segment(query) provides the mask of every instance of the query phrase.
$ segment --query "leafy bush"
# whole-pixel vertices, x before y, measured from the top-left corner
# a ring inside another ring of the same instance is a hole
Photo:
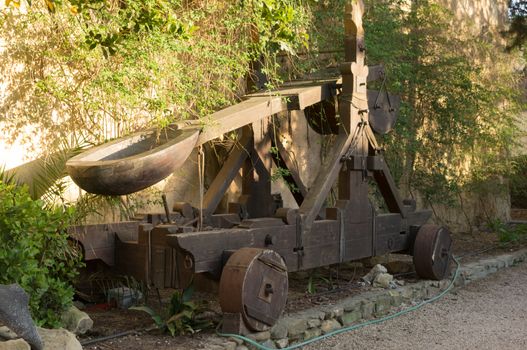
[[[510,177],[510,183],[511,203],[513,207],[520,208],[527,208],[527,154],[522,156],[518,156],[514,161],[513,173]]]
[[[66,230],[73,218],[74,213],[72,208],[45,208],[41,200],[32,200],[26,187],[22,187],[0,181],[0,284],[18,283],[30,296],[30,309],[37,324],[53,327],[60,326],[60,318],[61,312],[71,305],[74,290],[70,283],[77,274],[77,268],[80,264],[80,256],[69,242]]]
[[[197,317],[200,312],[205,311],[203,303],[192,301],[190,300],[194,290],[192,285],[182,291],[178,290],[172,295],[166,318],[164,318],[148,306],[130,307],[131,310],[143,311],[149,314],[156,324],[158,328],[165,331],[168,330],[172,336],[188,334],[193,334],[202,330],[213,326],[213,321]]]
[[[497,234],[498,238],[501,243],[506,243],[515,242],[523,240],[527,237],[527,225],[523,224],[515,225],[509,225],[505,223],[498,219],[494,219],[487,223],[487,227]]]

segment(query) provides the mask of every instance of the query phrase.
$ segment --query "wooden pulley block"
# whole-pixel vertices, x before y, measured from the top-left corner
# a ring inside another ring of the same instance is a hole
[[[219,292],[220,305],[224,314],[223,332],[241,332],[245,329],[258,332],[267,330],[277,322],[285,306],[287,297],[288,285],[287,269],[284,261],[279,254],[270,249],[250,248],[241,248],[231,255],[223,269],[220,281]]]
[[[304,109],[304,113],[307,121],[311,128],[316,132],[320,134],[326,135],[331,134],[338,134],[339,127],[336,110],[337,108],[336,103],[334,98],[329,100],[324,100],[320,102],[313,105],[309,106]]]
[[[416,272],[419,277],[427,279],[440,280],[447,276],[449,270],[452,246],[452,241],[449,230],[444,227],[436,225],[423,225],[419,230],[414,245],[414,251],[413,260]]]
[[[400,105],[400,97],[398,96],[389,94],[384,91],[368,90],[367,94],[368,96],[369,123],[374,132],[378,134],[383,135],[391,131],[393,128],[397,119],[398,112]]]

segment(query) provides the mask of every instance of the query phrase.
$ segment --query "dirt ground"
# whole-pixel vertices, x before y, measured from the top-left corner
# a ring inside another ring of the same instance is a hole
[[[84,346],[85,349],[128,349],[132,350],[147,349],[207,349],[206,335],[215,332],[210,330],[190,336],[174,337],[161,333],[157,330],[146,332],[144,330],[153,326],[152,318],[144,312],[111,308],[104,304],[87,304],[86,311],[94,321],[94,328],[80,339],[83,343],[96,339],[128,331],[136,331],[128,335]],[[361,282],[360,278],[368,272],[372,264],[377,261],[365,261],[348,263],[290,274],[290,286],[286,313],[307,309],[315,305],[330,305],[342,298],[367,291],[370,287]],[[470,234],[454,234],[454,255],[463,257],[464,263],[487,256],[497,255],[526,246],[526,244],[509,244],[504,246],[499,244],[497,235],[489,232],[479,232]],[[411,257],[402,255],[389,255],[383,261],[402,261],[403,272],[395,273],[395,278],[409,282],[418,279],[413,271],[404,271],[405,266],[411,269]],[[148,304],[158,311],[166,307],[174,290],[163,290],[158,294],[154,291],[149,291],[147,300]],[[194,297],[198,300],[207,300],[207,308],[217,313],[218,317],[220,310],[216,294],[202,293],[196,293]]]

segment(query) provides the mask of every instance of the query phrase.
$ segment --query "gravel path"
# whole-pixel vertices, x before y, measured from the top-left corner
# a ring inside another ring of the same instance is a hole
[[[444,298],[417,311],[378,325],[368,326],[359,330],[329,338],[304,348],[309,350],[330,349],[476,349],[527,349],[527,262],[521,265],[503,270],[488,278],[477,281],[452,294],[448,294]]]

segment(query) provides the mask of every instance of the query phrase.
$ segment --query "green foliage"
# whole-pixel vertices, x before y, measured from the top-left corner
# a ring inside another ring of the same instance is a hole
[[[306,290],[308,294],[313,294],[317,293],[318,288],[322,286],[324,290],[332,290],[334,287],[331,268],[329,272],[328,278],[317,269],[315,269],[310,272],[307,285]]]
[[[429,203],[455,204],[460,192],[477,188],[474,183],[490,181],[497,176],[506,175],[509,163],[507,157],[515,142],[516,133],[515,116],[520,112],[518,78],[509,65],[514,56],[506,54],[491,38],[474,36],[457,32],[452,14],[443,7],[432,1],[413,2],[410,11],[403,10],[399,0],[382,0],[369,7],[365,18],[367,57],[370,63],[382,63],[387,69],[389,90],[401,95],[403,101],[395,131],[383,137],[392,172],[406,193],[417,189]]]
[[[182,291],[178,290],[172,295],[167,316],[164,318],[153,310],[153,309],[147,306],[132,307],[129,309],[146,312],[151,316],[159,329],[166,330],[173,336],[188,334],[193,334],[202,330],[213,326],[213,323],[209,320],[198,319],[196,316],[199,312],[203,311],[204,307],[202,303],[191,301],[191,298],[194,291],[192,285]]]
[[[527,208],[527,155],[521,155],[523,156],[518,156],[514,159],[513,166],[514,170],[510,177],[510,185],[511,203],[513,207],[520,208]]]
[[[244,81],[253,61],[264,60],[263,72],[271,82],[280,81],[274,55],[279,49],[293,53],[297,48],[306,46],[307,34],[302,30],[305,16],[301,1],[293,0],[209,1],[206,5],[201,2],[173,0],[125,0],[117,2],[98,0],[62,0],[64,1],[34,2],[26,14],[11,6],[6,9],[0,24],[7,48],[0,55],[0,67],[9,74],[5,81],[8,94],[0,103],[0,112],[6,133],[12,141],[28,131],[20,126],[30,125],[50,153],[57,148],[59,139],[82,139],[93,144],[152,125],[159,126],[185,119],[201,119],[205,125],[209,122],[205,117],[212,112],[233,102],[244,89]],[[24,68],[15,72],[10,69],[18,65]],[[35,142],[30,133],[25,141]],[[49,4],[53,4],[51,13]]]
[[[501,243],[507,243],[516,242],[523,239],[527,238],[527,225],[525,224],[515,225],[511,226],[504,223],[500,219],[496,219],[490,221],[487,225],[490,229],[498,235],[498,238]]]
[[[70,306],[74,292],[71,282],[77,274],[77,269],[80,265],[80,255],[77,248],[69,242],[66,230],[74,218],[74,211],[70,208],[44,208],[44,203],[39,200],[31,200],[27,188],[5,183],[0,181],[0,272],[0,284],[18,283],[30,296],[30,308],[33,317],[39,325],[55,327],[60,326],[60,313]]]

